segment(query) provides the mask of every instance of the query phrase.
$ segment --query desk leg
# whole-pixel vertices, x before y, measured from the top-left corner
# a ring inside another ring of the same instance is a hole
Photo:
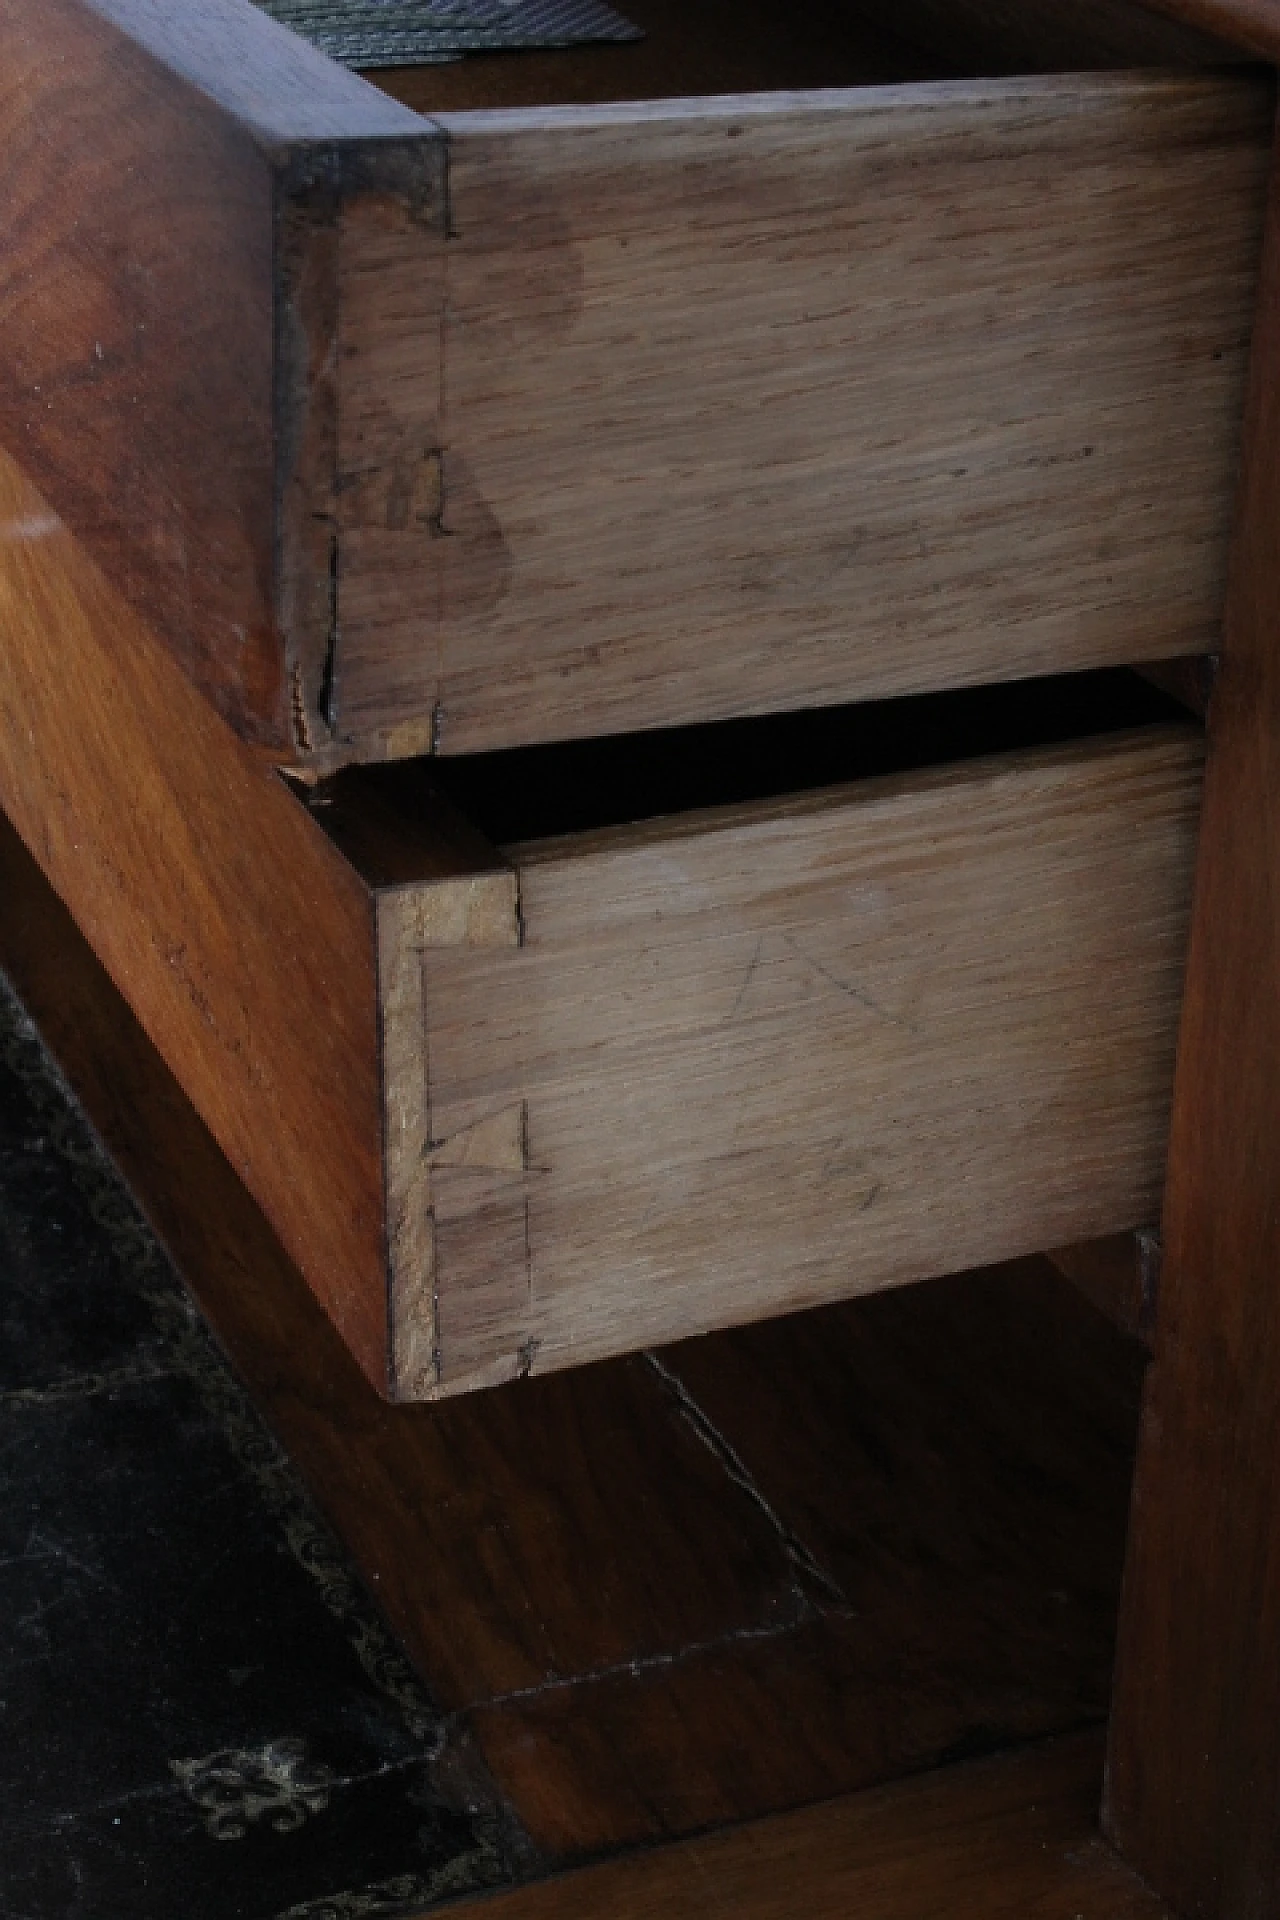
[[[1147,1387],[1125,1584],[1104,1818],[1109,1832],[1137,1868],[1183,1913],[1218,1920],[1275,1920],[1280,1914],[1280,173],[1273,184],[1250,380],[1244,460],[1218,688],[1215,692],[1193,925],[1178,1061],[1164,1227],[1165,1250],[1156,1355]]]

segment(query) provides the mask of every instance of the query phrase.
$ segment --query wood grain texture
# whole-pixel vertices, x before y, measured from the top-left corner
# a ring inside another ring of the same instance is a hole
[[[396,190],[350,202],[339,215],[335,288],[334,495],[328,529],[334,545],[328,657],[304,670],[301,703],[312,723],[308,745],[329,745],[338,761],[349,755],[348,686],[366,654],[381,655],[388,627],[400,637],[411,627],[421,657],[435,659],[442,590],[442,471],[443,399],[442,320],[445,265],[444,146],[433,150],[432,185],[413,206]],[[392,718],[388,750],[395,757],[432,751],[435,712],[422,716],[411,706]],[[314,520],[318,501],[310,493],[305,508]]]
[[[439,621],[385,604],[362,652],[345,641],[339,730],[360,757],[436,745],[443,753],[877,696],[1210,648],[1219,616],[1269,139],[1271,91],[1266,80],[1103,76],[440,118],[449,140],[451,237],[446,248],[440,535],[421,564],[440,567]],[[397,350],[389,319],[366,349],[372,361]]]
[[[0,797],[44,871],[65,898],[110,973],[262,1205],[372,1380],[386,1382],[385,1266],[373,904],[365,887],[291,796],[221,722],[12,461],[0,454]]]
[[[549,1857],[591,1856],[621,1842],[647,1843],[868,1785],[947,1758],[987,1751],[1105,1716],[1143,1358],[1037,1259],[684,1343],[649,1358],[679,1415],[776,1523],[803,1606],[790,1628],[683,1650],[678,1660],[603,1671],[474,1707],[471,1721],[491,1767]],[[493,1400],[453,1402],[458,1415]]]
[[[1172,727],[1099,741],[508,849],[520,884],[507,947],[419,947],[425,1031],[411,1083],[429,1090],[435,1325],[432,1371],[396,1379],[405,1398],[486,1383],[1135,1225],[1158,1208],[1198,801],[1200,751],[1195,732]]]
[[[1250,383],[1243,475],[1210,749],[1171,1140],[1158,1341],[1145,1408],[1127,1574],[1109,1771],[1108,1824],[1139,1868],[1184,1912],[1222,1920],[1274,1920],[1280,1907],[1280,1415],[1280,1074],[1280,897],[1275,876],[1280,869],[1280,662],[1274,637],[1280,563],[1275,531],[1280,508],[1280,201],[1274,188]]]
[[[686,1843],[493,1899],[484,1908],[496,1920],[793,1920],[800,1911],[813,1920],[919,1920],[922,1914],[960,1920],[1157,1920],[1166,1910],[1095,1836],[1097,1746],[1089,1737],[1033,1752],[962,1768]]]
[[[0,955],[255,1396],[351,1548],[461,1741],[469,1729],[549,1861],[679,1836],[894,1777],[904,1769],[1096,1720],[1106,1700],[1141,1358],[1039,1261],[953,1279],[714,1338],[662,1356],[665,1372],[637,1357],[435,1407],[389,1408],[368,1386],[262,1216],[11,830],[0,821]]]
[[[388,1174],[388,1239],[392,1287],[388,1310],[392,1345],[391,1378],[400,1393],[405,1382],[433,1376],[442,1335],[438,1267],[440,1222],[433,1208],[451,1172],[471,1186],[494,1169],[524,1171],[524,1114],[520,1104],[462,1130],[457,1140],[436,1137],[429,1078],[422,1070],[422,1037],[424,1029],[423,954],[440,949],[510,948],[518,944],[516,873],[495,858],[490,869],[458,879],[382,892],[376,898],[385,1151]],[[469,1318],[496,1317],[504,1330],[514,1303],[503,1292],[508,1267],[494,1241],[488,1239],[467,1300]],[[518,1279],[524,1286],[524,1206],[516,1213]]]
[[[338,224],[359,228],[362,206],[376,223],[389,196],[419,224],[440,174],[439,149],[425,124],[278,27],[247,0],[13,0],[0,19],[0,53],[6,77],[0,132],[11,169],[0,224],[0,436],[130,604],[243,737],[289,759],[318,726],[330,615],[330,541],[314,537],[314,511],[329,513],[336,459],[327,363],[337,348]],[[309,501],[292,512],[301,471]]]

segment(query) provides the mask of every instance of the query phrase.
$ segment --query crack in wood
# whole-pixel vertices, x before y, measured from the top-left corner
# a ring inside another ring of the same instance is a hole
[[[765,1519],[798,1575],[818,1589],[824,1601],[841,1609],[849,1609],[848,1596],[795,1531],[789,1528],[759,1485],[739,1453],[691,1395],[679,1376],[651,1350],[642,1356],[664,1386],[679,1413],[705,1447],[717,1459],[733,1483],[749,1499]]]

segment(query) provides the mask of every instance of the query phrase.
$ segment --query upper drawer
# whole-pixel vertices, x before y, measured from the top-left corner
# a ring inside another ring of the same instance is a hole
[[[1269,90],[1252,82],[1091,77],[446,117],[451,227],[440,270],[438,420],[387,412],[386,368],[404,351],[404,321],[370,279],[350,323],[339,469],[362,477],[337,503],[341,568],[337,722],[371,747],[377,735],[446,753],[910,692],[1212,648],[1220,615],[1270,126]],[[394,443],[411,463],[437,432],[442,449],[419,528],[404,524],[402,470],[381,457]]]
[[[1257,75],[1081,74],[642,102],[417,114],[342,72],[240,0],[182,0],[162,16],[132,0],[17,0],[0,27],[10,91],[0,342],[1,431],[45,496],[241,732],[280,757],[320,762],[466,750],[855,699],[1194,650],[1210,645],[1218,618],[1270,132],[1271,84]],[[887,52],[882,22],[874,73],[929,71],[927,60]],[[415,100],[467,98],[457,79],[418,82]],[[914,2],[883,18],[975,15]],[[714,11],[691,0],[682,47]],[[1120,35],[1116,55],[1140,57],[1147,40]],[[845,50],[832,77],[862,71]]]

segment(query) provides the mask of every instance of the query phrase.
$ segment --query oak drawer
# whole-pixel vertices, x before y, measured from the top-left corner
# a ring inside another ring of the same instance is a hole
[[[1188,69],[1224,50],[1121,0],[1079,6],[909,3],[828,10],[822,31],[746,3],[726,36],[722,8],[637,1],[651,40],[581,74],[584,55],[386,77],[420,112],[344,72],[242,0],[21,0],[0,24],[15,184],[0,216],[8,278],[0,305],[0,433],[57,514],[242,737],[303,766],[485,748],[849,701],[1212,649],[1219,614],[1270,137],[1272,82],[1256,72]],[[692,97],[636,100],[643,78]],[[1040,71],[1052,64],[1168,71]]]
[[[363,283],[343,375],[337,511],[341,609],[333,681],[345,752],[459,752],[891,695],[1212,650],[1220,617],[1272,119],[1270,85],[1259,80],[1104,74],[444,116],[450,213],[436,313],[418,323],[439,344],[440,373],[420,414],[388,412],[386,380],[404,355],[403,314],[372,277]],[[441,532],[432,543],[402,524],[412,471],[423,475],[414,513]]]
[[[419,1397],[514,1377],[1137,1225],[1158,1216],[1200,782],[1201,744],[1193,729],[1160,728],[487,850],[418,770],[384,790],[358,776],[316,804],[316,816],[363,868],[375,890],[389,1224],[391,1377],[400,1396]],[[408,860],[431,877],[389,877]]]

